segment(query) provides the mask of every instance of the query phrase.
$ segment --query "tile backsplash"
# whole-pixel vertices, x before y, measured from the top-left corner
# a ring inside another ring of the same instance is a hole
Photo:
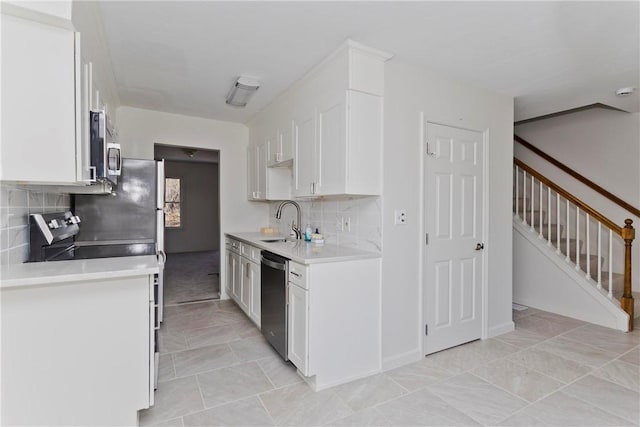
[[[23,263],[28,257],[29,245],[28,214],[33,213],[46,213],[70,209],[70,196],[66,194],[48,193],[46,187],[32,187],[1,183],[0,188],[0,265]]]
[[[371,251],[380,252],[382,248],[382,212],[381,197],[353,197],[334,199],[319,199],[311,201],[298,201],[302,209],[302,223],[303,231],[307,224],[311,225],[314,232],[317,227],[325,237],[326,243],[345,245]],[[281,234],[289,234],[292,221],[295,222],[296,216],[295,208],[288,206],[283,209],[281,221],[275,218],[275,213],[280,202],[271,202],[269,213],[269,226],[276,228]],[[347,220],[350,224],[350,231],[345,225]]]

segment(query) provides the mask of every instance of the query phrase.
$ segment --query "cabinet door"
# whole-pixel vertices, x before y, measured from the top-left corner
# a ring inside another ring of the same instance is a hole
[[[235,253],[231,254],[233,266],[233,272],[232,295],[233,299],[240,304],[241,296],[242,283],[241,268],[241,259],[239,255]]]
[[[240,298],[239,303],[242,309],[248,314],[251,300],[251,294],[252,280],[250,264],[252,264],[245,258],[240,258],[241,268],[241,285]]]
[[[227,295],[233,297],[233,292],[234,272],[233,253],[229,250],[227,250],[226,253],[227,266],[226,271],[225,286]]]
[[[293,192],[295,196],[308,196],[313,194],[313,187],[315,180],[316,172],[315,165],[315,115],[313,111],[309,111],[307,114],[301,115],[300,119],[294,120],[293,126],[295,146],[294,175],[294,188]]]
[[[308,334],[309,316],[308,307],[309,301],[308,291],[289,282],[288,287],[288,355],[289,359],[300,371],[305,376],[309,376],[308,365],[308,347],[309,349]]]
[[[278,135],[278,151],[276,154],[276,161],[286,161],[294,158],[294,151],[293,122],[289,122],[279,130]]]
[[[73,31],[20,18],[5,14],[1,14],[2,44],[1,102],[3,107],[1,113],[2,130],[1,128],[2,154],[0,161],[0,180],[62,184],[76,184],[76,83],[75,76],[78,65],[76,57],[76,37]]]
[[[316,150],[317,171],[318,170],[315,188],[317,194],[345,194],[347,153],[346,144],[346,95],[343,91],[341,94],[326,97],[318,106],[317,122],[318,120],[318,132]]]
[[[256,146],[249,146],[247,150],[247,196],[248,200],[253,200],[257,199],[257,191],[258,193],[257,182],[258,167],[257,156],[258,152]]]
[[[260,265],[253,262],[249,263],[251,282],[251,291],[250,314],[251,319],[255,322],[259,328],[261,324],[261,280]]]
[[[77,170],[77,181],[89,184],[91,182],[90,163],[90,132],[89,127],[90,123],[91,95],[93,75],[92,62],[82,64],[82,72],[80,108],[79,114],[80,126],[79,125],[80,133],[77,149],[77,160],[76,164]]]
[[[268,181],[267,174],[267,162],[269,155],[269,140],[265,140],[264,142],[258,145],[257,150],[257,164],[256,168],[257,172],[257,195],[256,199],[261,200],[266,200],[267,192]],[[275,142],[275,137],[273,139]]]

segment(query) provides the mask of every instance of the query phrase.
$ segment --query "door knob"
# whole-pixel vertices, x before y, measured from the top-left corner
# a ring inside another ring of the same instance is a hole
[[[475,250],[478,251],[483,250],[484,248],[484,243],[477,243]]]

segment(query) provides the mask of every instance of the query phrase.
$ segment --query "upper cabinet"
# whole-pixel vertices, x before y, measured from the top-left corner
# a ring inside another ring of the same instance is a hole
[[[249,125],[253,141],[273,140],[265,135],[276,134],[275,142],[271,143],[265,182],[267,186],[263,200],[285,199],[291,197],[311,197],[335,195],[380,195],[382,191],[382,175],[384,64],[391,56],[386,53],[349,41],[255,117]],[[290,167],[290,180],[277,180],[269,179],[275,170]],[[294,161],[289,160],[290,152]]]
[[[90,159],[89,113],[91,109],[109,112],[106,103],[102,100],[94,79],[92,63],[82,60],[80,33],[75,31],[70,20],[52,13],[59,8],[62,13],[68,9],[61,1],[57,8],[44,7],[40,11],[36,6],[28,8],[12,4],[4,4],[1,12],[2,34],[2,83],[1,100],[3,107],[1,113],[2,128],[1,133],[0,180],[31,184],[70,185],[86,185],[92,183]],[[118,137],[107,114],[109,134],[112,140]],[[68,2],[69,16],[72,2]]]
[[[47,24],[8,14],[4,10],[1,16],[2,28],[2,123],[2,153],[0,163],[0,180],[45,183],[74,183],[78,181],[76,162],[78,141],[82,132],[76,110],[80,111],[81,68],[79,58],[79,34],[70,29]]]

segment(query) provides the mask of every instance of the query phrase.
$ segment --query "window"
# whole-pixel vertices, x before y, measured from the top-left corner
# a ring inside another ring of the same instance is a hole
[[[181,178],[165,178],[165,201],[164,205],[165,217],[165,227],[176,228],[181,227]]]

